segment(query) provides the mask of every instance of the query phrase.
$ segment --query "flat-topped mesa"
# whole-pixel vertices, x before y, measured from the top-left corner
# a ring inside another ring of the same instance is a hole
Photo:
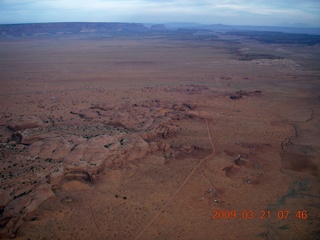
[[[140,23],[107,23],[99,22],[95,23],[85,22],[67,22],[65,23],[43,23],[21,24],[4,24],[0,25],[0,36],[12,36],[16,37],[25,36],[33,36],[41,35],[65,34],[98,33],[120,34],[123,33],[139,33],[148,31],[149,29]]]

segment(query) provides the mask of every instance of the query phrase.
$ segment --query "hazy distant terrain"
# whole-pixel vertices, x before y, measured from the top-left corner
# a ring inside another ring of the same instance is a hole
[[[49,23],[35,24],[0,25],[0,234],[0,238],[35,239],[290,239],[317,239],[320,229],[318,211],[319,202],[320,132],[319,128],[320,56],[319,35],[231,29],[224,26],[205,27],[119,23]]]
[[[166,34],[182,30],[187,31],[187,30],[195,32],[200,31],[204,32],[217,31],[226,31],[238,35],[259,36],[254,40],[266,40],[270,43],[308,44],[312,45],[320,43],[320,28],[314,28],[288,27],[238,26],[224,25],[220,24],[208,25],[187,23],[185,24],[179,23],[157,24],[124,23],[85,23],[77,22],[75,23],[46,23],[24,24],[4,24],[0,25],[0,36],[4,37],[8,37],[12,36],[16,37],[27,36],[50,35],[57,34],[73,34],[88,33],[107,34],[114,36],[136,34],[148,35],[155,31],[158,32],[166,32]],[[271,39],[275,41],[273,43]]]
[[[30,36],[34,35],[55,34],[74,34],[95,32],[96,33],[112,33],[131,32],[138,33],[143,32],[148,30],[143,24],[129,23],[43,23],[36,23],[34,24],[18,24],[0,25],[0,31],[2,36]]]

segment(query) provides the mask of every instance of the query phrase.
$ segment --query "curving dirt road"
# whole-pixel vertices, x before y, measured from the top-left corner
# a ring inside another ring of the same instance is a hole
[[[166,208],[170,203],[176,196],[186,184],[190,178],[194,173],[206,160],[215,156],[216,156],[215,148],[212,139],[211,134],[209,129],[208,120],[205,118],[204,117],[205,121],[209,139],[212,147],[212,153],[201,160],[193,169],[190,173],[185,180],[177,190],[155,216],[148,224],[145,228],[141,230],[139,234],[133,239],[137,240],[141,238],[141,237],[144,233],[153,223],[161,214]]]

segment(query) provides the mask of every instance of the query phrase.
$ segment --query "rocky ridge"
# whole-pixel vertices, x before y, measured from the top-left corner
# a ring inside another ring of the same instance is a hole
[[[106,167],[118,167],[142,158],[149,154],[160,151],[170,151],[171,146],[165,139],[179,131],[177,121],[184,118],[188,118],[195,113],[194,106],[188,103],[176,103],[154,100],[146,102],[129,101],[121,105],[93,104],[89,107],[76,111],[70,111],[70,121],[60,121],[51,117],[48,119],[44,116],[31,115],[27,116],[21,116],[1,114],[1,161],[3,165],[1,172],[2,185],[0,206],[1,212],[0,226],[2,235],[15,235],[21,225],[35,209],[58,191],[63,182],[75,179],[93,184]]]

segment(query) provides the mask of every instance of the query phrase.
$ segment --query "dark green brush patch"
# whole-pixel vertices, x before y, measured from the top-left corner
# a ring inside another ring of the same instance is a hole
[[[284,225],[280,227],[279,228],[279,229],[284,230],[288,230],[289,228],[289,226],[288,225]]]

